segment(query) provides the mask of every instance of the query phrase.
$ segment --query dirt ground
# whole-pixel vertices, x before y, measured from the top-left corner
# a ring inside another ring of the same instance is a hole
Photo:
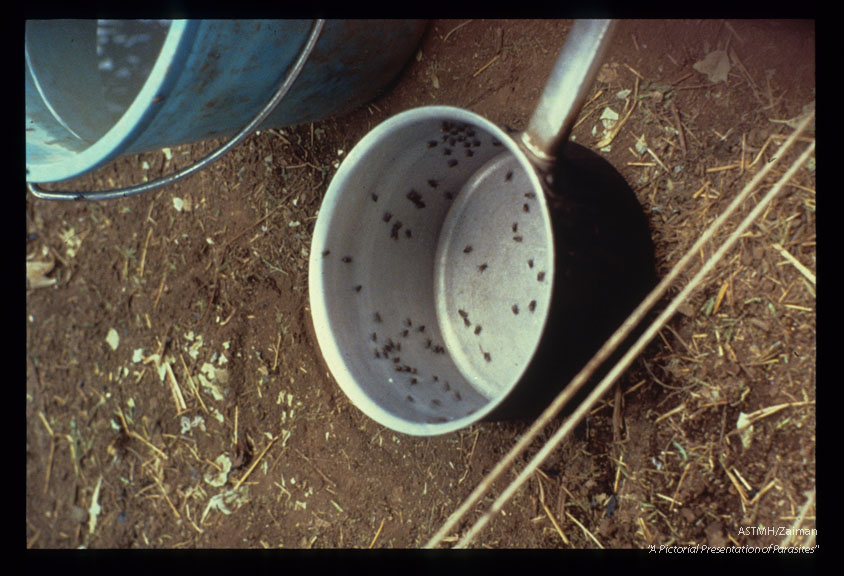
[[[430,23],[417,54],[381,98],[342,117],[255,134],[213,166],[167,189],[119,201],[63,203],[26,198],[26,539],[28,548],[415,548],[423,546],[531,423],[489,422],[433,439],[403,436],[372,422],[345,398],[322,362],[311,324],[307,290],[309,243],[321,200],[344,154],[374,126],[401,111],[430,103],[461,106],[514,129],[524,129],[571,22],[558,20],[437,20]],[[622,393],[603,400],[476,539],[472,546],[495,548],[647,548],[651,546],[815,546],[816,430],[815,169],[812,157],[621,379]],[[594,150],[613,122],[609,108],[623,124],[603,154],[629,181],[651,223],[660,274],[664,275],[774,152],[815,99],[815,23],[804,21],[623,21],[573,138]],[[96,189],[135,183],[185,165],[217,146],[211,141],[128,157],[62,186]],[[443,544],[453,545],[505,486],[500,482]],[[710,255],[730,231],[722,229],[695,265]],[[796,154],[790,154],[765,182],[779,179]],[[539,447],[537,443],[504,478],[509,481]],[[746,215],[762,194],[758,191],[740,212]],[[622,428],[614,438],[615,398]]]

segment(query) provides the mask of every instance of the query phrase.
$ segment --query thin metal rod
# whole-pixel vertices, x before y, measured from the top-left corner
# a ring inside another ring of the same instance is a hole
[[[806,118],[780,147],[773,161],[766,164],[745,187],[742,191],[700,237],[656,287],[652,290],[584,367],[558,395],[507,454],[499,461],[493,469],[477,486],[461,505],[446,521],[424,547],[429,548],[435,547],[453,530],[456,525],[484,495],[495,481],[501,476],[544,429],[551,420],[562,410],[596,370],[606,361],[620,344],[625,340],[651,309],[662,297],[668,289],[719,227],[734,213],[747,197],[797,140],[814,115]]]
[[[809,158],[814,151],[815,145],[814,140],[787,171],[733,231],[728,238],[706,262],[692,279],[639,338],[563,424],[525,467],[517,477],[501,494],[456,545],[457,548],[465,548],[489,521],[530,477],[546,459],[584,418],[593,407],[609,390],[614,383],[675,313],[677,309],[702,282],[715,266],[734,245],[750,225],[758,218],[793,175]]]
[[[124,197],[138,194],[172,184],[205,168],[217,160],[255,131],[260,124],[271,114],[286,95],[297,79],[316,44],[324,26],[324,20],[318,19],[314,23],[306,43],[285,79],[273,96],[255,117],[236,135],[224,144],[195,163],[169,175],[147,182],[119,189],[89,192],[45,190],[35,183],[27,182],[28,189],[37,198],[52,200],[85,200],[98,201]]]

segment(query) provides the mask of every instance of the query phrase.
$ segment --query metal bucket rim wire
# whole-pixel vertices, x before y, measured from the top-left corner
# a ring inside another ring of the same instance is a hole
[[[45,190],[36,183],[27,181],[27,188],[37,198],[51,200],[84,200],[95,201],[119,198],[135,195],[172,184],[203,169],[221,157],[253,133],[258,126],[275,110],[292,87],[317,43],[325,24],[325,19],[315,19],[308,37],[299,55],[276,92],[252,120],[238,133],[216,149],[191,165],[170,174],[151,181],[122,188],[85,192],[65,190]]]

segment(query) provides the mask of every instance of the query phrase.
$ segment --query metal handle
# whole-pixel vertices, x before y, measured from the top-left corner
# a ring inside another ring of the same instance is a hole
[[[195,163],[169,175],[144,183],[119,189],[89,192],[57,191],[46,190],[34,183],[27,182],[28,189],[37,198],[52,200],[105,200],[130,196],[171,184],[204,168],[222,156],[252,133],[275,109],[295,82],[314,48],[324,26],[324,20],[319,19],[314,22],[308,39],[299,56],[277,91],[256,116],[236,135],[224,144]]]
[[[616,22],[612,20],[577,20],[570,31],[527,128],[521,137],[521,144],[536,160],[539,165],[546,166],[553,162],[556,148],[569,137],[573,125],[598,72],[609,45]]]

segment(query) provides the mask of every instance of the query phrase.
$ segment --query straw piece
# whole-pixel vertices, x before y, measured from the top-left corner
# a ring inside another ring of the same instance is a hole
[[[801,532],[799,529],[803,522],[810,508],[814,505],[816,493],[814,486],[807,494],[807,500],[803,506],[798,516],[795,520],[785,539],[783,541],[781,546],[784,548],[790,546],[793,540],[794,536]]]
[[[168,377],[168,380],[177,410],[177,415],[179,415],[186,411],[187,409],[181,390],[173,372],[172,368],[169,362],[164,363],[166,373]]]
[[[604,547],[598,539],[581,523],[573,516],[568,512],[566,512],[566,516],[579,527],[580,527],[584,534],[592,540],[600,549],[604,549]]]
[[[376,533],[368,546],[368,549],[372,549],[374,546],[383,528],[386,519],[384,518],[383,518]]]
[[[485,70],[494,63],[500,58],[500,54],[501,53],[497,54],[485,64],[475,72],[473,73],[472,77],[474,78],[481,74]]]
[[[814,285],[816,284],[816,276],[794,256],[790,253],[781,245],[775,242],[772,247],[779,252],[784,257],[805,277]]]
[[[118,414],[122,422],[124,431],[131,437],[140,441],[152,450],[159,456],[165,460],[169,457],[160,449],[144,438],[138,433],[129,429],[124,415],[122,409],[118,406]]]
[[[234,486],[234,490],[238,490],[245,481],[263,458],[272,445],[274,444],[279,437],[279,434],[270,440],[267,445],[262,451],[258,457],[253,462],[249,468],[246,472]]]

